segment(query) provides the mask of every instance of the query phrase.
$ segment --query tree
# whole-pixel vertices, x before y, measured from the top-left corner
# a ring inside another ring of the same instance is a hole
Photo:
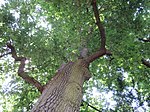
[[[88,88],[95,87],[101,92],[113,91],[113,99],[118,102],[114,106],[113,110],[126,111],[134,111],[139,106],[145,108],[149,101],[148,97],[150,93],[148,83],[149,63],[148,59],[149,49],[148,51],[149,46],[148,42],[149,38],[146,32],[148,32],[147,6],[145,1],[109,1],[97,2],[94,0],[92,2],[93,11],[91,8],[91,1],[81,1],[79,0],[71,2],[68,1],[64,2],[57,0],[54,2],[48,1],[47,3],[39,1],[31,1],[20,2],[13,1],[7,4],[12,4],[10,5],[3,6],[2,11],[2,20],[3,26],[1,30],[1,46],[3,54],[1,54],[2,59],[6,61],[6,57],[12,54],[13,59],[20,62],[18,73],[25,81],[30,83],[36,87],[42,94],[36,105],[32,111],[40,109],[48,109],[47,103],[50,107],[49,110],[52,109],[57,109],[59,112],[69,108],[69,111],[78,111],[81,103],[82,97],[83,82],[90,77],[88,67],[94,75],[88,85],[84,85],[84,89]],[[14,103],[13,111],[26,111],[30,110],[33,104],[33,101],[38,95],[37,91],[31,87],[28,87],[28,83],[24,83],[9,92],[5,91],[1,93],[10,94],[17,102]],[[112,107],[102,106],[101,100],[97,106],[94,98],[90,101],[89,93],[85,93],[86,96],[84,104],[81,110],[91,111],[93,110],[112,111]],[[2,68],[1,71],[5,71],[0,79],[4,78],[5,73],[9,74],[12,69],[17,69],[16,64],[11,64],[7,65],[4,61],[2,63],[5,68]],[[13,16],[7,9],[6,13],[7,8],[11,9],[15,9],[14,14],[18,9],[20,13],[20,17]],[[39,23],[43,21],[47,21],[51,24],[47,27],[42,27]],[[77,48],[82,49],[78,60],[71,62],[68,60],[74,60],[78,53]],[[56,76],[52,76],[59,64],[65,62],[68,64],[63,64],[57,71]],[[13,75],[9,75],[18,83],[21,82],[19,77]],[[28,68],[25,68],[25,61],[29,59]],[[90,55],[87,56],[84,52],[87,47]],[[24,69],[30,69],[28,75],[24,71]],[[89,105],[90,102],[94,100],[94,106]],[[135,102],[137,102],[136,108],[131,105]],[[8,48],[4,47],[6,42]],[[104,56],[101,60],[97,58]],[[104,25],[106,29],[106,33],[105,35]],[[20,55],[27,56],[22,58]],[[91,54],[98,49],[96,53]],[[110,51],[106,50],[107,47]],[[38,81],[34,79],[40,79]],[[107,37],[107,43],[106,40],[106,35]],[[17,3],[17,8],[15,7]],[[145,76],[144,78],[141,74]],[[95,25],[96,22],[97,28]],[[21,94],[19,91],[20,88]]]

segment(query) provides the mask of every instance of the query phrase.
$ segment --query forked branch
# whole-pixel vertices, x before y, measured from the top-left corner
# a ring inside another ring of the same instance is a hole
[[[105,44],[106,46],[106,41],[105,30],[100,20],[99,15],[98,8],[96,2],[96,0],[92,0],[92,5],[94,13],[94,15],[96,20],[96,24],[98,27],[100,33],[101,45],[99,51],[98,51],[95,53],[89,56],[86,60],[88,64],[92,62],[98,58],[106,54],[111,55],[111,52],[107,50],[106,51]]]
[[[43,89],[43,87],[40,82],[39,82],[32,77],[31,77],[24,71],[25,65],[26,57],[18,57],[15,49],[14,46],[13,46],[9,43],[7,43],[7,47],[12,50],[11,51],[12,56],[15,60],[16,61],[20,61],[20,63],[18,71],[18,75],[21,77],[27,82],[33,85],[42,93]]]

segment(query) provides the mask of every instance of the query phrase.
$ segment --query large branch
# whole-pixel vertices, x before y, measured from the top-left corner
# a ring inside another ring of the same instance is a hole
[[[145,59],[140,60],[143,62],[141,63],[150,68],[150,62],[145,60]]]
[[[18,57],[16,53],[16,51],[14,47],[15,46],[10,45],[12,44],[7,43],[7,47],[11,49],[11,52],[12,56],[15,60],[16,61],[20,61],[20,63],[18,71],[18,75],[21,77],[27,82],[33,85],[42,93],[43,89],[43,87],[40,82],[39,82],[32,77],[29,76],[29,74],[28,76],[26,72],[24,72],[26,58],[24,57]]]
[[[96,2],[96,0],[92,0],[92,5],[95,17],[96,21],[96,23],[98,27],[100,33],[101,39],[101,48],[103,48],[104,50],[106,42],[105,30],[100,20],[99,15],[98,8]]]
[[[88,64],[92,62],[98,58],[106,54],[111,55],[111,52],[107,50],[106,51],[105,44],[106,46],[106,41],[105,30],[100,20],[99,15],[98,8],[96,2],[96,0],[92,0],[92,5],[94,13],[94,15],[96,20],[96,24],[98,27],[100,33],[101,45],[99,51],[98,51],[95,53],[89,56],[86,60]]]

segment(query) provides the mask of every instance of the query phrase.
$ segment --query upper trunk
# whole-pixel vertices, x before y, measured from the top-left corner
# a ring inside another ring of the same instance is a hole
[[[75,62],[70,62],[68,63],[59,70],[58,71],[56,74],[46,86],[41,96],[38,101],[35,105],[32,110],[32,112],[79,112],[79,110],[82,98],[82,89],[84,81],[90,78],[90,74],[88,70],[88,68],[86,68],[85,63],[84,61],[80,59]]]

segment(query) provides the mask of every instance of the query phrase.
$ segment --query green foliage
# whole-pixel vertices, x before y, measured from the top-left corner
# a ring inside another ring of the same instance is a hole
[[[99,32],[95,22],[93,11],[90,5],[90,0],[74,0],[70,1],[54,0],[56,1],[48,0],[44,1],[38,0],[11,0],[0,7],[0,55],[10,52],[5,45],[10,40],[17,50],[18,55],[28,57],[29,61],[26,67],[26,71],[29,72],[29,75],[39,80],[44,85],[55,73],[62,63],[76,60],[79,53],[79,49],[85,46],[89,48],[89,55],[99,49],[100,43]],[[106,111],[127,112],[135,111],[141,108],[149,110],[148,105],[150,106],[150,98],[149,100],[150,92],[149,82],[150,76],[150,69],[141,63],[141,58],[150,59],[150,44],[140,41],[139,38],[149,38],[149,28],[150,24],[149,17],[148,1],[144,0],[103,0],[99,1],[97,0],[101,19],[104,19],[102,23],[106,29],[107,43],[106,47],[113,53],[112,57],[105,56],[97,60],[90,65],[90,70],[93,76],[84,86],[84,100],[88,102],[95,107],[105,112]],[[0,59],[0,99],[3,99],[1,103],[4,112],[16,112],[29,111],[33,104],[40,94],[30,85],[25,83],[17,74],[18,64],[13,62],[13,60],[9,54]],[[81,112],[94,112],[96,111],[85,103],[81,108]],[[94,88],[98,89],[96,93],[100,93],[97,97],[92,92]],[[107,98],[112,91],[112,97],[108,100]],[[136,104],[134,107],[132,103]]]

